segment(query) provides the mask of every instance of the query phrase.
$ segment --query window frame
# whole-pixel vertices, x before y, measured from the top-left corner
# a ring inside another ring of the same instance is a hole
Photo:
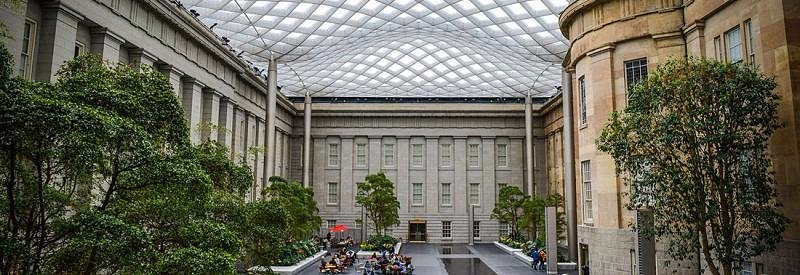
[[[395,144],[391,143],[386,143],[381,147],[383,148],[382,152],[383,158],[382,157],[383,167],[395,167],[396,165],[396,159],[395,157],[396,153]],[[389,152],[392,154],[387,154],[387,152]],[[389,160],[391,161],[386,161]]]
[[[467,187],[467,198],[468,206],[473,204],[477,206],[481,205],[480,183],[470,183]],[[473,203],[473,196],[474,194],[476,202],[478,203]],[[473,190],[477,191],[473,194]]]
[[[328,143],[328,166],[335,167],[340,165],[341,155],[340,151],[340,147],[338,143]]]
[[[442,238],[447,239],[452,239],[452,221],[442,221]]]
[[[326,205],[338,205],[339,203],[339,183],[337,182],[328,182],[327,187]],[[331,198],[335,198],[332,202]],[[332,186],[336,188],[331,189]]]
[[[364,168],[368,166],[368,147],[366,143],[356,143],[356,159],[355,166],[359,168]],[[360,149],[364,149],[362,151],[358,150]]]
[[[73,57],[74,58],[76,58],[82,55],[86,52],[86,45],[83,43],[79,41],[76,41],[75,44],[75,51]]]
[[[630,89],[647,78],[648,72],[648,62],[647,57],[638,58],[629,60],[623,62],[623,66],[625,74],[625,80],[626,102],[629,97]]]
[[[33,65],[34,65],[37,41],[38,29],[38,22],[30,17],[26,17],[23,24],[23,32],[22,43],[23,47],[20,56],[21,61],[18,71],[20,77],[30,80],[33,79]],[[30,26],[26,33],[24,29]],[[27,42],[27,48],[25,46]]]
[[[744,62],[744,42],[742,38],[742,30],[741,26],[737,25],[728,30],[723,34],[725,42],[726,55],[728,62],[733,63],[737,63]],[[734,60],[733,54],[738,50],[738,59]],[[738,38],[738,42],[732,41],[732,37]],[[735,32],[735,36],[733,35]]]
[[[581,179],[582,187],[583,217],[584,223],[589,224],[593,224],[593,200],[592,187],[591,168],[591,164],[590,160],[581,161]]]
[[[475,239],[480,239],[480,221],[473,221],[472,228],[473,226],[472,234],[472,238]]]
[[[746,49],[748,62],[755,64],[755,55],[756,55],[754,43],[752,20],[750,19],[746,19],[743,24],[744,28],[744,32],[746,44]]]
[[[411,205],[414,206],[424,206],[425,197],[424,196],[424,183],[418,182],[414,182],[416,183],[412,183],[412,189],[411,196],[412,194]],[[419,202],[416,202],[417,199],[417,195],[419,195]],[[417,187],[419,187],[419,194],[417,194]]]
[[[451,167],[453,166],[452,149],[453,151],[452,144],[448,143],[447,143],[440,143],[439,146],[439,166],[442,167]],[[447,154],[444,153],[446,152]]]
[[[444,207],[448,207],[452,206],[452,183],[447,182],[444,182],[440,183],[440,205]],[[446,194],[447,201],[445,204],[445,196]],[[444,191],[446,190],[447,192]]]
[[[509,167],[508,148],[508,144],[503,143],[499,143],[495,145],[496,152],[495,150],[496,156],[496,166],[501,167]],[[503,148],[502,152],[501,148]],[[503,152],[503,154],[500,153]]]
[[[472,144],[468,144],[467,151],[468,166],[473,168],[477,168],[481,166],[480,155],[480,144],[476,143],[470,143]]]
[[[585,80],[585,75],[578,78],[579,98],[579,123],[582,128],[588,125],[588,119],[587,100]]]
[[[411,144],[411,166],[419,168],[424,166],[424,144]],[[415,148],[419,150],[419,152],[416,152]]]

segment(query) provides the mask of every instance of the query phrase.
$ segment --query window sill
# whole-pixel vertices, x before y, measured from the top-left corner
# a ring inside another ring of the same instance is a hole
[[[584,123],[586,124],[582,124],[579,126],[579,130],[583,130],[587,128],[588,127],[588,123]]]

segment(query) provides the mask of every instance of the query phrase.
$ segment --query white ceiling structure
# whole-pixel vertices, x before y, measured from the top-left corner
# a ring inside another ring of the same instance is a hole
[[[558,15],[568,4],[568,0],[460,0],[376,0],[255,1],[251,0],[180,0],[184,6],[197,12],[198,19],[220,36],[230,40],[229,44],[245,59],[265,69],[271,55],[278,61],[278,84],[285,96],[302,96],[306,93],[322,97],[520,97],[529,94],[539,97],[552,97],[561,81],[561,62],[568,48],[567,41],[558,29]]]

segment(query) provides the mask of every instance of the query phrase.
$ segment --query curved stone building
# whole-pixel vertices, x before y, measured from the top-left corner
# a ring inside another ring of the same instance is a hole
[[[757,258],[743,265],[747,274],[797,274],[800,270],[800,224],[800,209],[796,203],[799,197],[800,167],[800,123],[798,119],[798,78],[795,74],[800,67],[800,42],[797,30],[800,26],[800,2],[775,0],[577,0],[570,3],[559,18],[562,32],[572,44],[563,64],[571,86],[571,99],[572,121],[564,130],[573,133],[574,155],[573,171],[576,187],[576,216],[578,256],[581,265],[588,265],[591,274],[670,274],[674,269],[683,274],[696,274],[697,257],[689,254],[682,266],[667,266],[662,244],[656,244],[655,269],[637,270],[652,262],[636,260],[641,244],[629,225],[636,223],[636,212],[625,207],[625,187],[615,175],[613,159],[597,150],[595,141],[611,112],[625,108],[627,87],[646,77],[648,71],[667,58],[705,57],[730,62],[754,63],[768,75],[774,75],[778,85],[777,92],[782,98],[779,114],[787,126],[775,133],[770,146],[780,200],[784,203],[783,212],[795,221],[783,235],[785,239],[774,253]]]

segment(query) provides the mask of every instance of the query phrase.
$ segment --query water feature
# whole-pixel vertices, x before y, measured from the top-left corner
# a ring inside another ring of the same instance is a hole
[[[441,260],[444,264],[446,269],[449,274],[470,275],[496,275],[496,273],[478,258],[442,258]]]

